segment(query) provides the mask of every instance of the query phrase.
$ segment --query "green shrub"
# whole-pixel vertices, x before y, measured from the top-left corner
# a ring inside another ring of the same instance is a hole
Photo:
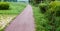
[[[53,1],[55,2],[51,2],[49,5],[49,9],[48,9],[50,13],[53,13],[54,12],[56,16],[60,16],[60,1]]]
[[[56,31],[60,31],[60,27],[59,26],[56,30]]]
[[[40,3],[39,6],[40,9],[42,13],[45,13],[48,7],[48,4],[44,3]]]
[[[0,2],[0,10],[8,10],[9,8],[9,3],[5,2]]]
[[[46,13],[47,16],[46,17],[49,21],[49,23],[52,27],[52,29],[50,30],[54,31],[52,30],[56,30],[60,29],[60,28],[57,28],[59,26],[60,27],[60,23],[59,22],[60,20],[57,20],[56,15],[57,17],[60,16],[60,1],[53,1],[55,2],[51,2],[49,5],[49,7]]]

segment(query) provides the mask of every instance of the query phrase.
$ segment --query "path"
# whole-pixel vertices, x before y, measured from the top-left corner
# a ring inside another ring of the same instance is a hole
[[[5,30],[6,31],[34,31],[34,21],[32,8],[30,5],[28,5],[21,14],[16,17],[16,19],[12,22],[11,23]]]

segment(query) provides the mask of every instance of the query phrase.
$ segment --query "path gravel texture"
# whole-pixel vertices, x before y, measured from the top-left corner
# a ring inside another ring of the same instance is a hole
[[[10,23],[10,25],[4,30],[7,31],[34,31],[35,30],[34,21],[32,8],[30,5],[27,5],[27,6],[22,13],[17,16],[14,20],[14,21]]]

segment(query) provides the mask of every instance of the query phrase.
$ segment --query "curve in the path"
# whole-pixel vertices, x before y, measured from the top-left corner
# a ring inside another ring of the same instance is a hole
[[[21,14],[16,17],[16,19],[12,22],[11,23],[5,30],[6,31],[34,31],[34,21],[32,8],[30,5],[28,5]]]

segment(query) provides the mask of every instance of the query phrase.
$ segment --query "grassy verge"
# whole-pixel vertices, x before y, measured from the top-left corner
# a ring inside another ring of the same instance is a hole
[[[44,26],[43,28],[43,24],[46,24],[47,20],[44,15],[45,14],[42,14],[38,7],[33,7],[33,9],[35,20],[36,27],[36,31],[45,31],[46,30]]]
[[[23,3],[18,2],[20,3],[14,2],[9,2],[10,4],[10,10],[0,10],[0,31],[4,31],[5,27],[8,26],[10,22],[20,13],[23,11],[26,6],[26,5],[27,4]],[[8,25],[7,25],[7,24],[8,24]]]
[[[9,1],[10,5],[10,10],[0,10],[0,14],[19,14],[26,6],[26,4],[20,3],[12,2],[11,4]]]
[[[1,14],[0,17],[0,30],[3,30],[7,25],[8,24],[17,16],[15,15],[9,15]]]

